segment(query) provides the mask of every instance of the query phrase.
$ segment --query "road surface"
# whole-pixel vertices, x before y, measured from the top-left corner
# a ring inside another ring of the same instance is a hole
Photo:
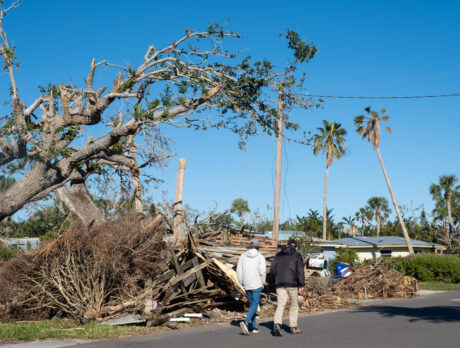
[[[299,326],[304,332],[299,335],[289,335],[286,324],[283,338],[271,336],[272,322],[263,320],[259,325],[260,334],[246,336],[242,335],[238,324],[216,324],[175,331],[164,332],[158,334],[119,339],[72,344],[68,341],[65,346],[83,348],[126,347],[130,348],[145,347],[189,348],[198,347],[258,347],[270,348],[275,347],[338,347],[342,348],[355,347],[370,347],[375,348],[402,347],[406,348],[415,347],[460,347],[460,291],[434,293],[410,299],[379,300],[366,305],[343,310],[299,317]],[[55,347],[63,346],[56,342]],[[13,345],[18,348],[22,345]]]

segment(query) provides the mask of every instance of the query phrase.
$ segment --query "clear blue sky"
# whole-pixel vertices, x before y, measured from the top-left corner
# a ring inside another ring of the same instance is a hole
[[[223,22],[230,17],[228,28],[243,34],[236,47],[244,49],[256,59],[267,57],[280,67],[287,62],[288,52],[284,41],[277,36],[288,28],[295,30],[305,39],[318,45],[319,53],[305,68],[308,90],[312,94],[356,96],[403,96],[460,93],[460,26],[458,19],[460,4],[456,1],[225,1],[91,1],[25,0],[19,8],[10,12],[4,24],[10,39],[17,48],[17,54],[22,66],[17,78],[23,100],[28,104],[38,96],[36,86],[49,83],[82,83],[92,58],[108,60],[115,63],[139,63],[150,44],[160,47],[179,37],[185,28],[204,29],[211,21]],[[423,204],[428,212],[434,207],[427,188],[443,174],[460,174],[459,148],[460,98],[381,100],[376,101],[327,99],[321,110],[293,112],[290,117],[306,130],[315,130],[324,120],[341,122],[348,133],[349,154],[340,161],[333,164],[329,175],[328,207],[333,208],[336,220],[355,213],[372,196],[389,196],[376,154],[368,143],[362,141],[353,129],[353,118],[369,105],[374,109],[386,108],[390,118],[391,135],[382,134],[381,151],[399,204],[408,207],[416,207]],[[187,158],[184,202],[199,210],[210,208],[215,200],[221,209],[228,208],[234,199],[240,197],[248,200],[251,209],[266,212],[266,205],[273,205],[275,140],[266,136],[251,139],[245,152],[238,150],[236,136],[222,131],[199,132],[167,129],[166,133],[174,138],[176,156],[164,170],[154,172],[166,182],[154,192],[154,200],[161,200],[163,189],[173,198],[178,158]],[[309,208],[321,211],[325,168],[325,157],[314,157],[310,148],[296,144],[284,144],[281,220],[306,214]],[[0,76],[5,98],[8,79],[3,72]]]

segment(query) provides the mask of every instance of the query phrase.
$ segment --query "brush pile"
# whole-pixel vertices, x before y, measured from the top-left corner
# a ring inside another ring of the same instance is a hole
[[[57,314],[67,316],[84,322],[110,314],[124,303],[136,306],[143,292],[145,283],[153,274],[160,274],[166,270],[169,254],[165,252],[166,248],[163,238],[165,229],[161,217],[155,218],[145,225],[139,217],[132,216],[121,220],[113,220],[97,226],[88,233],[78,223],[59,238],[29,254],[25,254],[15,258],[3,265],[0,272],[0,311],[2,316],[18,320],[48,319]]]
[[[364,266],[358,269],[349,276],[341,281],[334,290],[334,294],[346,298],[355,298],[359,299],[397,297],[407,297],[414,296],[418,288],[416,278],[405,276],[399,272],[388,267],[388,262],[382,261],[374,265]]]

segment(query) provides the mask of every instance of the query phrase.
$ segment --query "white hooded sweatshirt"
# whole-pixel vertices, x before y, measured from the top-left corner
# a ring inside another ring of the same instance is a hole
[[[266,262],[264,256],[258,252],[258,250],[254,248],[249,249],[240,256],[239,261],[237,266],[237,270],[238,280],[245,290],[255,290],[253,289],[263,288],[266,278]]]

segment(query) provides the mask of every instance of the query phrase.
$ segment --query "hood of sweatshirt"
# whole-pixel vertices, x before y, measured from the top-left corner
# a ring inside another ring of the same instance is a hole
[[[253,258],[258,256],[259,254],[258,250],[254,248],[250,249],[248,249],[245,253],[247,257]]]

